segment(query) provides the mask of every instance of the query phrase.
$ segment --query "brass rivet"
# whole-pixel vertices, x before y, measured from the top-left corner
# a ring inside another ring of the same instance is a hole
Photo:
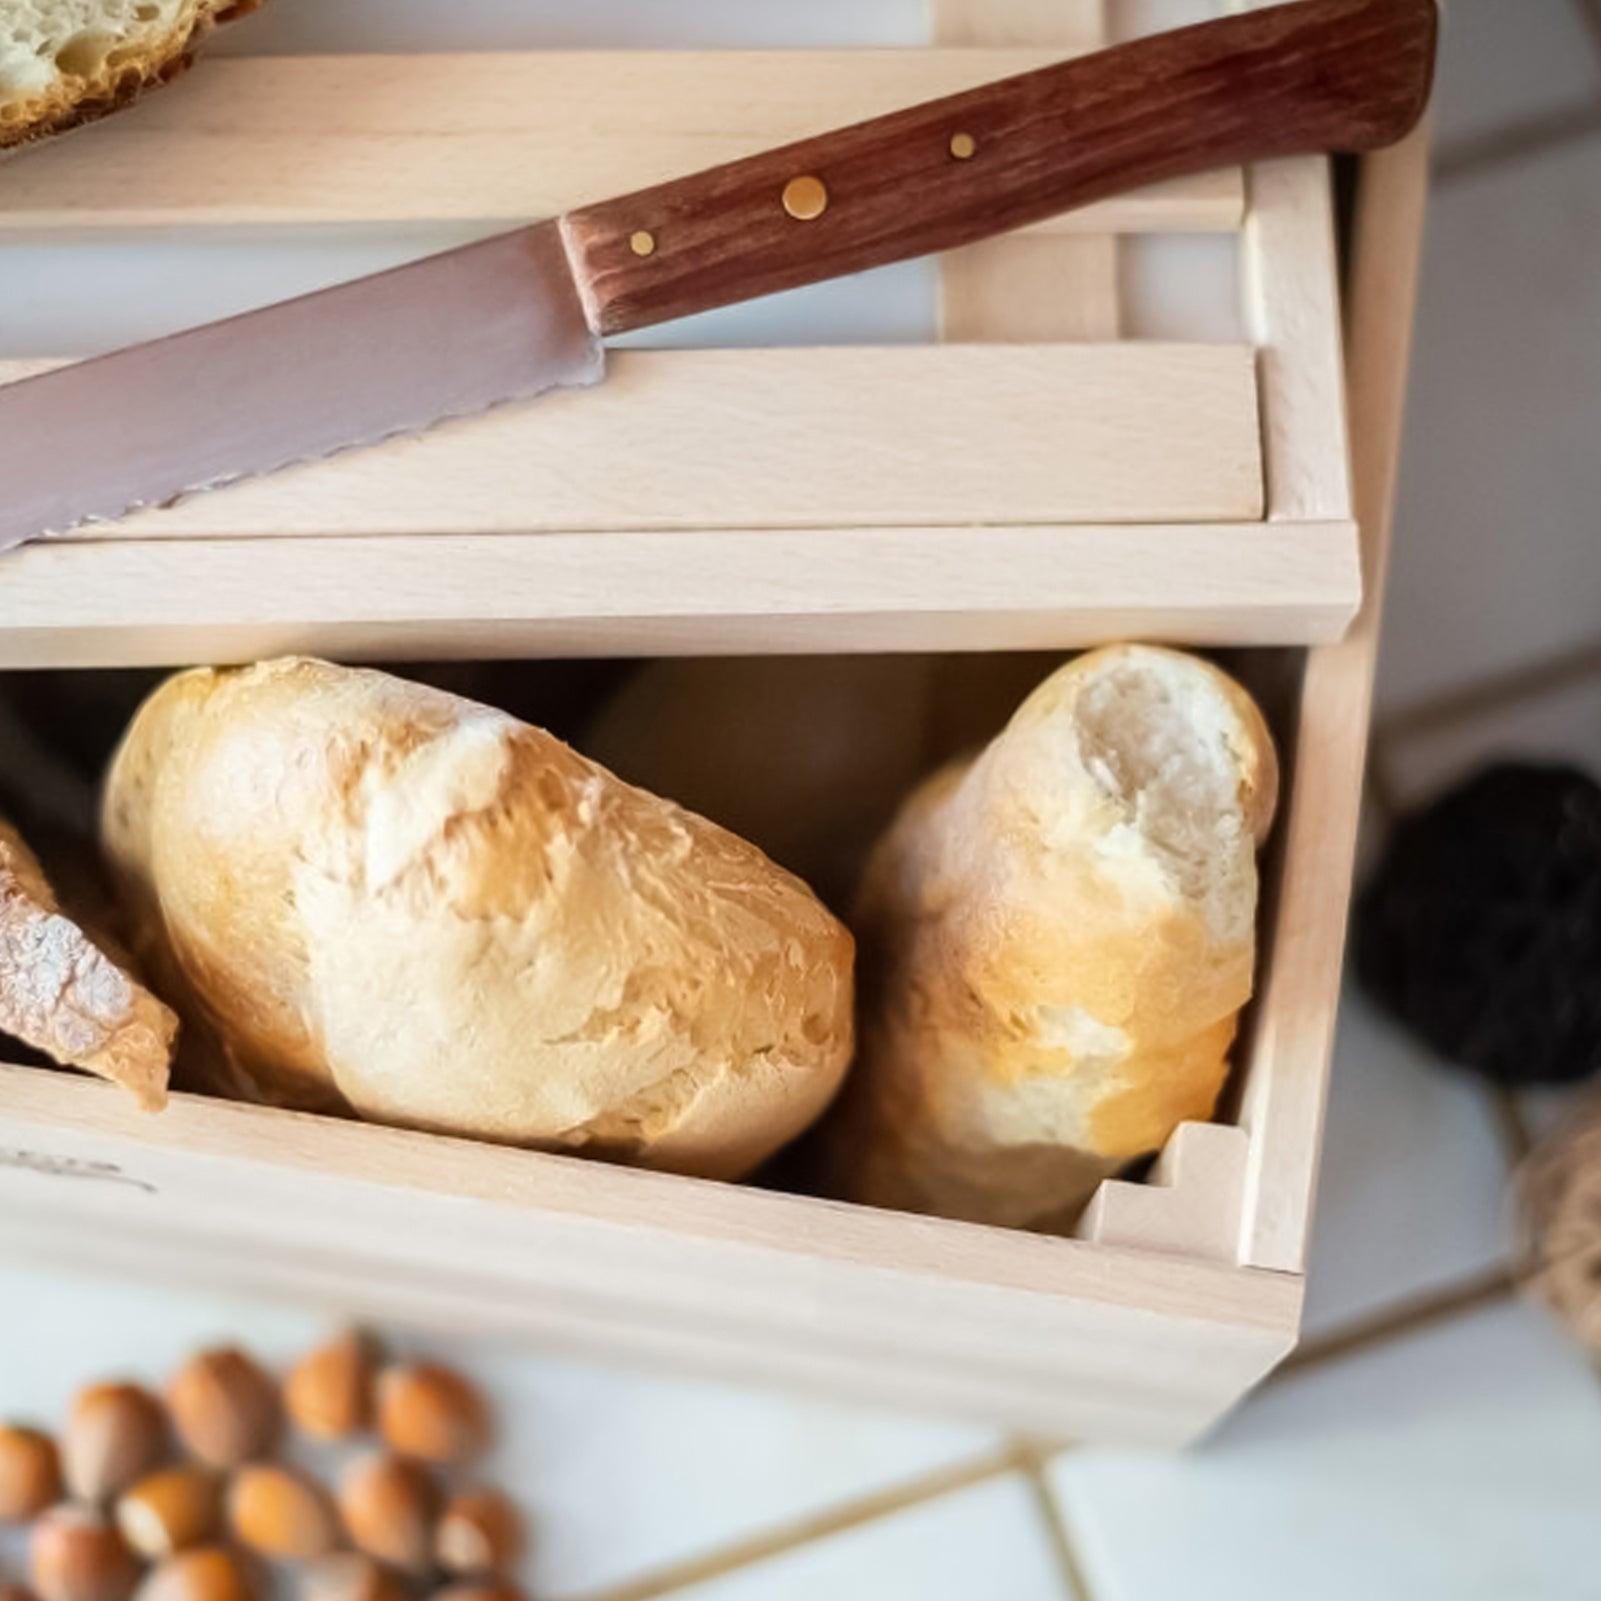
[[[970,133],[958,132],[952,135],[949,144],[950,153],[953,158],[964,161],[973,157],[977,148],[976,141]]]
[[[829,202],[828,192],[822,181],[815,176],[805,175],[791,179],[785,186],[782,196],[783,207],[790,216],[798,220],[813,220],[825,211]]]
[[[654,235],[646,230],[638,230],[632,234],[629,241],[632,252],[638,257],[647,257],[653,254],[656,248],[656,241]]]

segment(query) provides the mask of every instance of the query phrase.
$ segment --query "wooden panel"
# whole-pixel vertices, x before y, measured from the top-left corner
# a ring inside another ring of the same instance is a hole
[[[1197,1432],[1289,1349],[1301,1291],[1294,1278],[857,1208],[183,1096],[160,1116],[141,1116],[111,1087],[34,1070],[0,1067],[0,1249],[141,1271],[323,1299],[347,1312],[411,1318],[686,1364],[724,1377],[761,1376],[1012,1423],[1036,1433],[1173,1444]]]
[[[1345,402],[1341,312],[1329,160],[1312,156],[1256,164],[1248,173],[1248,218],[1241,244],[1242,307],[1246,329],[1258,347],[1269,518],[1292,520],[1308,517],[1350,517],[1352,502]],[[1230,12],[1263,9],[1276,0],[1223,0]]]
[[[1259,350],[1269,517],[1290,519],[1350,516],[1351,496],[1337,266],[1327,158],[1313,157],[1256,164],[1249,172],[1250,204],[1240,257],[1247,329]]]
[[[115,535],[137,538],[628,529],[1250,520],[1262,515],[1262,489],[1254,374],[1244,347],[1132,345],[1097,346],[836,348],[620,352],[600,388],[566,392],[250,481],[119,522]],[[0,364],[0,378],[42,367]],[[108,538],[106,524],[70,537]]]
[[[999,351],[1010,398],[980,351],[726,353],[731,368],[657,355],[622,358],[611,396],[571,397],[574,408],[631,400],[639,459],[599,450],[576,418],[539,424],[540,452],[510,415],[377,453],[371,471],[409,486],[394,494],[333,462],[0,561],[0,666],[166,663],[310,649],[355,656],[1047,647],[1135,635],[1234,645],[1333,639],[1356,608],[1359,582],[1343,465],[1331,241],[1320,163],[1259,174],[1251,250],[1274,522],[1136,523],[957,525],[987,471],[1013,500],[1110,495],[1100,453],[1109,448],[1166,477],[1169,452],[1238,492],[1238,431],[1255,462],[1256,405],[1240,406],[1235,371],[1188,369],[1194,409],[1143,434],[1148,407],[1170,404],[1130,375],[1079,390],[1057,352]],[[1348,642],[1309,653],[1282,843],[1287,865],[1270,929],[1239,1120],[1249,1140],[1236,1267],[1216,1227],[1171,1205],[1186,1188],[1111,1213],[1139,1248],[1035,1238],[187,1098],[145,1119],[104,1085],[0,1066],[0,1251],[203,1285],[319,1299],[346,1313],[414,1319],[947,1411],[1063,1436],[1178,1444],[1206,1425],[1285,1354],[1297,1315],[1354,835],[1425,162],[1421,140],[1374,163],[1358,245],[1352,384],[1369,579],[1368,608]],[[574,200],[748,149],[882,106],[886,84],[910,100],[969,82],[930,75],[978,67],[946,52],[817,57],[517,57],[216,63],[189,88],[7,168],[0,226],[509,219],[579,173],[614,174]],[[1071,218],[1077,229],[1238,225],[1241,180],[1229,175]],[[1077,327],[1061,307],[1008,316],[1002,274],[976,257],[968,279],[971,337],[1060,339]],[[827,526],[706,532],[699,504],[866,509]],[[1007,259],[1020,284],[1065,246],[1090,276],[1103,240],[1033,237]],[[729,450],[684,463],[685,417],[715,402]],[[995,27],[1056,20],[1058,0],[995,0]],[[1203,1127],[1172,1146],[1161,1170],[1178,1181],[1188,1156],[1236,1132]],[[1039,422],[1058,404],[1106,437]],[[924,481],[929,462],[958,493],[937,497]],[[1220,439],[1232,466],[1199,460]],[[1127,428],[1106,423],[1123,395]],[[784,438],[793,404],[804,437]]]
[[[1104,0],[930,0],[930,21],[934,44],[949,47],[1047,47],[1064,53],[1097,50],[1107,42]]]
[[[1337,638],[1355,610],[1358,582],[1350,524],[1183,526],[1071,526],[688,533],[410,536],[330,539],[46,542],[7,554],[0,563],[0,667],[128,665],[241,660],[298,650],[366,658],[1046,649],[1141,637],[1209,644],[1279,644]]]
[[[1242,1260],[1263,1266],[1303,1271],[1319,1152],[1355,848],[1397,472],[1428,176],[1427,129],[1365,162],[1353,247],[1349,366],[1354,442],[1354,464],[1367,588],[1362,613],[1344,640],[1309,653],[1293,760],[1300,772],[1318,774],[1316,782],[1297,782],[1282,828],[1285,863],[1275,934],[1258,1009],[1253,1068],[1245,1084],[1239,1120],[1251,1136]]]
[[[218,59],[175,96],[155,96],[105,128],[93,127],[8,167],[0,196],[0,229],[58,227],[474,221],[490,226],[541,217],[1056,60],[1071,50],[816,52],[608,52]],[[1234,229],[1244,213],[1241,177],[1236,170],[1155,187],[1041,225],[1056,230]]]
[[[1118,336],[1118,258],[1115,237],[1087,235],[1081,238],[1015,237],[986,241],[946,255],[940,263],[940,336],[947,341],[1036,342],[1112,340]],[[935,43],[947,45],[1035,44],[1064,49],[1096,50],[1108,41],[1104,0],[933,0],[931,15]]]
[[[1384,147],[1414,127],[1427,102],[1437,27],[1437,0],[1314,0],[1214,20],[988,83],[566,213],[562,224],[594,328],[620,334],[814,281],[815,277],[859,272],[1030,225],[1132,187],[1267,156]],[[824,219],[798,232],[793,219]]]
[[[983,242],[945,256],[940,267],[940,331],[946,342],[981,341],[993,343],[1087,342],[1117,339],[1119,328],[1118,255],[1114,237],[1050,238],[1024,236]]]
[[[1115,1179],[1102,1182],[1075,1231],[1078,1236],[1101,1244],[1161,1251],[1191,1259],[1233,1263],[1239,1261],[1250,1139],[1241,1128],[1221,1124],[1188,1122],[1179,1124],[1149,1171],[1137,1182]]]

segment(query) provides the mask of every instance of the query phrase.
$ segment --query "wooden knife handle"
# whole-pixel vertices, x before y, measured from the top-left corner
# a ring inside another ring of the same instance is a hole
[[[1429,96],[1438,23],[1435,0],[1301,0],[1152,37],[944,98],[569,213],[562,222],[592,326],[602,334],[619,333],[769,293],[968,243],[1141,185],[1226,165],[1293,154],[1374,148],[1400,139],[1418,120]]]

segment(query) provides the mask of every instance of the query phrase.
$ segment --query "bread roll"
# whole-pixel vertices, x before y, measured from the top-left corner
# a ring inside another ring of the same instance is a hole
[[[941,771],[911,797],[869,861],[857,915],[864,956],[860,1055],[826,1152],[843,1193],[879,1205],[1015,1226],[1062,1227],[1084,1206],[1100,1179],[1161,1146],[1179,1121],[1210,1117],[1224,1078],[1238,1010],[1251,994],[1257,885],[1255,852],[1273,817],[1277,765],[1264,719],[1243,690],[1205,662],[1169,650],[1124,645],[1084,655],[1045,680],[976,761]]]
[[[283,1105],[350,1110],[372,1120],[610,1157],[720,1178],[741,1175],[811,1122],[834,1093],[851,1051],[851,937],[800,883],[731,833],[617,779],[542,731],[454,695],[380,674],[294,658],[231,671],[193,670],[170,679],[142,706],[111,765],[103,808],[104,843],[139,927],[221,1043],[232,1079]]]
[[[77,1066],[125,1087],[147,1111],[164,1106],[177,1019],[172,1012],[131,978],[84,930],[62,913],[38,860],[11,825],[0,819],[0,1030],[65,1066]]]
[[[216,22],[254,9],[260,0],[6,0],[0,8],[0,151],[115,111],[147,88],[169,81],[189,65],[193,49]]]
[[[934,662],[925,656],[862,656],[669,659],[651,663],[623,686],[585,734],[584,749],[629,780],[661,793],[750,839],[779,863],[804,877],[832,906],[847,907],[867,851],[917,777],[926,769]]]

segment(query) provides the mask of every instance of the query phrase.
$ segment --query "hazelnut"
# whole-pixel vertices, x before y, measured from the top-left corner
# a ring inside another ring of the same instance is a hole
[[[167,1557],[150,1570],[135,1592],[133,1601],[253,1601],[258,1589],[251,1571],[239,1554],[218,1545],[186,1549]]]
[[[367,1427],[370,1419],[373,1370],[369,1342],[353,1331],[308,1353],[290,1372],[284,1384],[284,1406],[295,1426],[318,1439],[345,1439]]]
[[[139,1578],[139,1563],[112,1523],[94,1508],[60,1505],[45,1513],[33,1527],[30,1555],[31,1583],[41,1601],[127,1601]]]
[[[19,1426],[0,1426],[0,1522],[31,1520],[61,1497],[61,1476],[56,1448],[50,1437],[39,1431]]]
[[[408,1590],[395,1574],[371,1557],[362,1552],[340,1552],[319,1559],[306,1568],[301,1591],[302,1601],[408,1601]]]
[[[157,1561],[177,1551],[210,1540],[216,1531],[220,1512],[220,1489],[213,1471],[197,1465],[184,1465],[146,1475],[121,1495],[115,1507],[116,1522],[126,1542],[145,1560]]]
[[[177,1432],[192,1454],[214,1467],[231,1467],[266,1452],[274,1440],[278,1419],[277,1393],[272,1380],[247,1354],[231,1347],[200,1353],[179,1369],[168,1385],[168,1403]]]
[[[435,1531],[435,1553],[438,1565],[453,1575],[484,1575],[505,1572],[515,1563],[522,1551],[522,1522],[517,1510],[506,1496],[494,1489],[481,1489],[456,1495],[448,1503]]]
[[[339,1486],[339,1507],[352,1542],[365,1554],[414,1574],[425,1575],[432,1569],[434,1526],[439,1497],[425,1468],[393,1456],[380,1454],[356,1462],[344,1473]]]
[[[433,1592],[429,1601],[523,1601],[522,1593],[516,1586],[501,1580],[468,1580],[453,1583]]]
[[[487,1410],[475,1387],[449,1369],[434,1364],[407,1364],[388,1367],[380,1375],[377,1388],[378,1425],[386,1445],[399,1454],[441,1464],[454,1464],[471,1457],[483,1448],[488,1434]]]
[[[325,1492],[313,1481],[289,1468],[265,1464],[250,1464],[237,1469],[229,1484],[227,1495],[228,1521],[234,1535],[242,1544],[266,1557],[293,1560],[306,1560],[324,1555],[339,1543],[338,1518]]]
[[[148,1391],[129,1383],[106,1383],[87,1387],[75,1397],[61,1444],[62,1467],[69,1491],[79,1499],[96,1503],[116,1495],[163,1460],[169,1441],[167,1423],[159,1401]]]

